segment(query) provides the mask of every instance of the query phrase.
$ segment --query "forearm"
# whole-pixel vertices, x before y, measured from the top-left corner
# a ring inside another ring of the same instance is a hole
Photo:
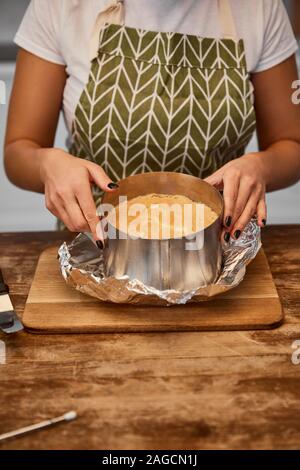
[[[294,184],[300,180],[300,144],[294,141],[288,140],[276,142],[265,150],[254,154],[260,164],[266,183],[266,188],[269,192],[285,188]]]
[[[8,144],[5,149],[5,158],[4,156],[5,169],[8,177],[11,182],[20,188],[36,192],[43,193],[44,191],[44,185],[41,178],[40,169],[41,161],[45,154],[46,149],[42,149],[37,143],[29,140],[18,140],[18,141]]]

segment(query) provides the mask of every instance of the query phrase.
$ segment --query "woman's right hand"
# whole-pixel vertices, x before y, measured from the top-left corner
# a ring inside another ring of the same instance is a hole
[[[40,173],[41,179],[44,185],[46,207],[50,212],[64,222],[67,228],[73,232],[91,232],[95,241],[99,240],[103,240],[103,236],[101,226],[95,203],[92,194],[91,187],[93,183],[105,191],[113,191],[119,186],[115,183],[113,183],[100,166],[92,162],[79,158],[75,157],[60,149],[40,149]]]

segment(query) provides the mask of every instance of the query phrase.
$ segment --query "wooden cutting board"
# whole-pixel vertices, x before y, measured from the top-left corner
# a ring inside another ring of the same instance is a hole
[[[200,331],[270,329],[279,326],[283,320],[282,308],[264,251],[261,250],[255,260],[248,266],[246,277],[238,287],[209,301],[182,306],[162,307],[152,307],[128,305],[120,305],[102,302],[80,293],[66,284],[61,274],[57,258],[57,245],[44,251],[40,256],[32,286],[27,301],[23,317],[24,326],[29,332],[43,334],[68,333],[91,333],[165,331]]]

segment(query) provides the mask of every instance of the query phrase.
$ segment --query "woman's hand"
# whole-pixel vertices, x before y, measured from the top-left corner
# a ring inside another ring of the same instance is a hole
[[[69,230],[73,232],[91,232],[93,236],[94,240],[103,240],[103,235],[91,189],[92,184],[96,184],[100,188],[105,191],[112,191],[119,186],[112,182],[99,165],[73,156],[62,150],[56,149],[39,149],[40,163],[40,173],[41,179],[44,184],[45,198],[46,207],[50,212],[63,221]]]
[[[224,227],[223,235],[226,242],[230,241],[230,234],[233,238],[238,239],[247,224],[253,216],[257,216],[258,223],[261,228],[266,225],[267,214],[265,198],[266,186],[263,163],[263,152],[244,155],[246,156],[231,161],[204,180],[223,192],[224,202],[225,207],[224,212],[224,219],[223,223]]]

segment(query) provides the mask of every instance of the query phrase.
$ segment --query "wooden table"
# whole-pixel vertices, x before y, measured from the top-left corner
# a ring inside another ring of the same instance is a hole
[[[300,226],[276,226],[266,228],[263,234],[264,245],[284,308],[286,319],[284,326],[272,331],[208,333],[121,334],[62,336],[36,336],[25,333],[7,337],[0,332],[0,339],[6,343],[7,364],[0,366],[0,432],[4,432],[76,409],[80,417],[74,422],[1,444],[0,449],[208,449],[300,448],[300,365],[293,365],[291,359],[293,342],[300,339]],[[22,313],[39,254],[44,248],[68,236],[60,233],[0,234],[0,265],[10,286],[13,302],[18,313]]]

